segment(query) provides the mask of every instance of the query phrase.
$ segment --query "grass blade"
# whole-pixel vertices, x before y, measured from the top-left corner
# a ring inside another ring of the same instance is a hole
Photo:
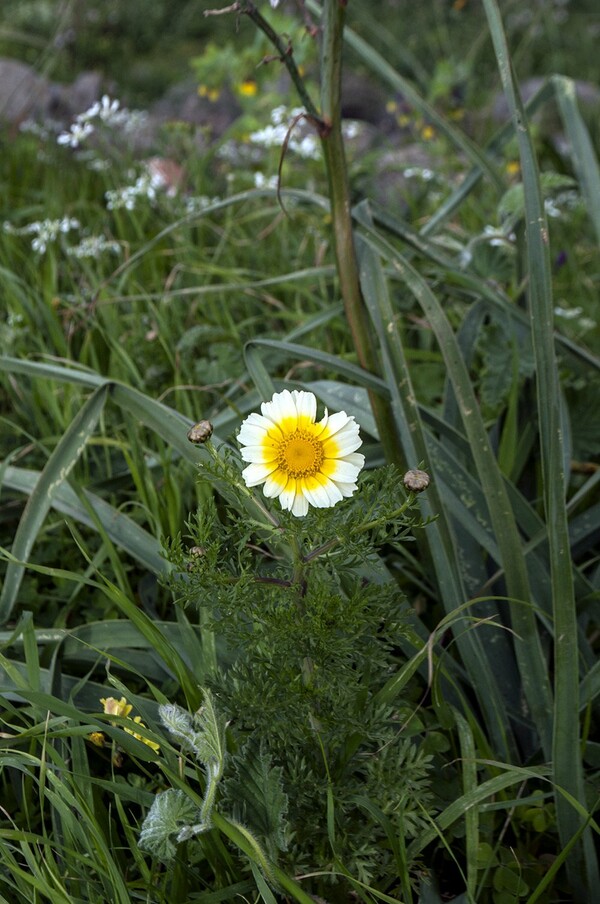
[[[570,144],[573,165],[582,190],[597,237],[600,243],[600,170],[597,157],[588,131],[578,108],[574,81],[567,77],[555,75],[552,80],[559,109]]]
[[[585,799],[580,743],[578,695],[579,689],[577,623],[565,500],[566,484],[561,426],[560,385],[553,338],[553,308],[548,235],[536,156],[513,72],[499,9],[495,0],[483,0],[499,70],[518,140],[525,197],[525,220],[529,281],[528,294],[536,372],[540,447],[551,572],[555,637],[554,653],[555,695],[553,721],[552,755],[555,785],[563,788],[582,805]],[[566,865],[576,901],[588,900],[600,884],[600,877],[590,831],[583,833],[583,843],[575,845]],[[581,817],[564,796],[556,794],[558,832],[564,847],[581,829]]]
[[[133,520],[96,495],[85,489],[80,492],[112,541],[119,547],[123,549],[144,566],[156,574],[165,574],[170,568],[161,553],[161,545],[156,539]],[[57,489],[51,501],[52,508],[90,527],[95,528],[95,522],[69,482],[65,481]],[[0,484],[28,495],[32,493],[39,479],[40,472],[9,466],[7,466]]]
[[[77,462],[84,450],[88,440],[93,433],[104,408],[108,394],[108,383],[97,388],[81,409],[52,453],[36,484],[35,488],[29,497],[16,532],[12,550],[14,557],[23,561],[27,560],[39,531],[59,489]],[[18,594],[24,572],[24,566],[13,562],[9,562],[0,598],[0,624],[4,624],[10,616]]]
[[[521,604],[532,599],[521,540],[500,470],[492,451],[472,385],[453,330],[440,304],[425,281],[400,253],[370,229],[369,223],[365,222],[363,228],[368,231],[368,241],[373,249],[387,258],[420,305],[437,339],[456,398],[464,430],[468,440],[474,468],[487,501],[488,512],[498,544],[507,582],[507,595],[515,602],[511,607],[512,626],[516,633],[515,648],[526,698],[544,750],[549,754],[551,747],[551,723],[552,703],[544,657],[532,607]]]

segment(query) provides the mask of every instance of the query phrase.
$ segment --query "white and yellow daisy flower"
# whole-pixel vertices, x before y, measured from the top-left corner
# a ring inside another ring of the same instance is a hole
[[[329,415],[326,409],[322,421],[316,422],[317,398],[310,392],[284,390],[260,406],[262,414],[252,413],[243,422],[238,436],[242,459],[250,464],[241,473],[248,488],[264,484],[263,493],[269,498],[278,496],[282,508],[301,518],[307,514],[309,505],[316,507],[329,507],[354,493],[358,475],[364,464],[364,456],[356,451],[362,443],[355,419],[342,411]]]

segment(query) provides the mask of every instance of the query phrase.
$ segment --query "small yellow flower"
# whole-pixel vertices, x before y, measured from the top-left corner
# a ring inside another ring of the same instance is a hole
[[[426,141],[431,141],[435,136],[435,131],[433,127],[427,124],[421,131],[421,137]]]
[[[157,743],[150,740],[131,729],[123,725],[125,731],[138,740],[150,747],[154,752],[158,753],[160,749],[160,745]],[[146,725],[142,721],[140,715],[134,717],[132,721],[141,727],[146,728]]]
[[[245,97],[253,97],[257,94],[258,88],[256,81],[250,79],[242,81],[238,87],[238,90],[241,95]]]
[[[107,698],[101,698],[100,701],[103,706],[105,714],[119,716],[128,719],[141,727],[146,728],[139,715],[132,718],[129,715],[133,707],[127,701],[123,696],[119,701],[112,697]],[[128,733],[148,746],[157,753],[160,749],[160,745],[156,742],[150,741],[133,730],[123,725],[123,729]],[[99,743],[97,738],[90,735],[89,739],[99,746],[103,745]],[[101,732],[94,732],[92,735],[104,738]]]
[[[386,103],[386,111],[391,114],[396,112],[398,108],[397,102],[394,100],[388,100]]]
[[[261,414],[252,413],[243,422],[238,436],[242,459],[249,463],[241,474],[248,487],[264,484],[263,493],[268,498],[278,496],[281,506],[300,518],[306,515],[310,504],[315,507],[331,507],[344,498],[352,496],[357,488],[356,480],[365,460],[363,455],[355,451],[362,444],[357,423],[343,411],[329,415],[326,409],[322,420],[316,423],[317,399],[311,392],[285,390],[275,394],[270,401],[262,404]]]
[[[507,175],[512,176],[516,176],[520,174],[520,162],[516,160],[512,160],[507,163],[505,168]]]
[[[133,707],[127,701],[125,697],[121,697],[119,701],[112,697],[107,698],[101,698],[100,702],[103,706],[104,713],[110,715],[115,715],[123,717],[128,717]]]
[[[98,731],[94,731],[87,736],[88,740],[96,746],[101,747],[105,746],[106,741],[106,737],[102,732]]]
[[[198,96],[207,98],[211,102],[215,102],[219,98],[220,94],[220,90],[217,88],[211,88],[205,85],[200,85],[197,90]]]

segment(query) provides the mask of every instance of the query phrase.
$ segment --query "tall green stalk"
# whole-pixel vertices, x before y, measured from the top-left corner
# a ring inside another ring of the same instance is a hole
[[[578,630],[566,505],[561,394],[554,344],[552,287],[547,228],[536,157],[522,102],[516,84],[498,5],[494,0],[483,0],[504,90],[507,98],[518,142],[523,176],[528,279],[528,301],[536,371],[538,418],[544,506],[547,523],[554,625],[554,681],[555,687],[552,748],[558,830],[564,848],[582,832],[582,840],[574,845],[566,866],[575,902],[588,902],[599,887],[598,866],[590,830],[582,830],[582,817],[562,791],[585,808],[586,802],[580,744]]]
[[[239,0],[225,9],[205,11],[205,15],[235,12],[247,15],[275,47],[281,61],[286,67],[306,111],[307,118],[317,130],[321,140],[329,187],[329,195],[337,273],[345,312],[359,363],[369,373],[378,374],[380,370],[367,310],[361,293],[358,264],[353,234],[350,196],[341,119],[342,54],[346,0],[326,0],[322,7],[321,36],[321,112],[319,113],[307,90],[292,53],[251,0]],[[369,389],[369,399],[387,461],[401,467],[403,463],[391,406],[388,401]]]
[[[323,6],[322,22],[321,69],[321,139],[328,179],[335,254],[339,281],[344,308],[359,362],[365,370],[375,373],[379,370],[368,314],[361,292],[357,256],[354,241],[350,196],[345,153],[341,124],[341,101],[342,55],[345,3],[340,0],[326,0]],[[400,465],[399,444],[391,408],[387,401],[370,390],[369,397],[387,460]]]

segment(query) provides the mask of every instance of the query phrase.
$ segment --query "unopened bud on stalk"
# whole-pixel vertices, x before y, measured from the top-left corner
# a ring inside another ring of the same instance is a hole
[[[191,427],[187,433],[187,437],[190,442],[196,444],[202,444],[209,440],[213,433],[213,426],[209,420],[202,420]]]
[[[425,491],[428,487],[430,483],[430,477],[428,473],[419,469],[410,469],[404,474],[403,483],[407,490],[414,493],[419,493]]]

